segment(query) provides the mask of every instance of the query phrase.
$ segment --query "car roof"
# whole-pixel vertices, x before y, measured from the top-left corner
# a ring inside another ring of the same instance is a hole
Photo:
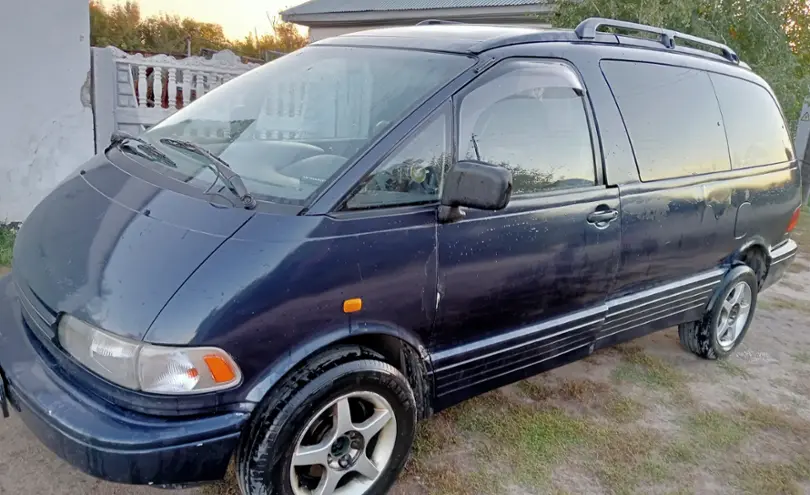
[[[315,45],[331,44],[359,46],[374,46],[422,49],[467,54],[476,54],[491,48],[508,44],[507,40],[536,37],[541,33],[547,33],[549,38],[553,38],[557,41],[569,40],[574,41],[576,37],[573,31],[479,25],[459,24],[434,24],[373,29],[355,32],[319,41]]]
[[[663,40],[613,34],[595,31],[600,22],[613,22],[605,19],[587,19],[575,30],[478,25],[441,21],[426,21],[414,26],[381,28],[359,31],[318,41],[314,45],[366,46],[414,49],[472,55],[477,55],[486,51],[513,45],[548,42],[576,42],[580,44],[603,44],[667,52],[695,56],[721,63],[726,66],[730,65],[747,69],[751,69],[725,46],[710,41],[663,29],[633,24],[663,35]],[[710,45],[713,49],[721,48],[727,50],[723,56],[713,52],[669,43],[676,36],[691,41]]]

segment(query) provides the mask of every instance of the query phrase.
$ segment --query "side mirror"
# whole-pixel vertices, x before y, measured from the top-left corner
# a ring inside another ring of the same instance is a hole
[[[500,210],[506,207],[511,197],[512,185],[512,175],[510,171],[502,167],[479,161],[459,161],[451,167],[445,178],[441,202],[440,221],[453,221],[465,216],[459,207],[466,207],[485,210]]]

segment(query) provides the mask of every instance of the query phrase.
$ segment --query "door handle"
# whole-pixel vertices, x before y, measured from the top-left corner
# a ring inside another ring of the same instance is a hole
[[[610,209],[605,210],[598,210],[589,214],[587,220],[589,223],[594,224],[598,227],[606,227],[609,223],[618,218],[619,214],[618,210]]]

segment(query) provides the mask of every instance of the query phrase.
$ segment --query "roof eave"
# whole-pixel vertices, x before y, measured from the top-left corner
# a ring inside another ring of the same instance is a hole
[[[533,5],[462,8],[424,9],[384,11],[342,12],[307,14],[297,14],[287,11],[281,12],[281,16],[284,21],[311,27],[326,25],[332,26],[353,25],[390,24],[416,22],[427,19],[453,20],[460,21],[512,22],[525,20],[532,15],[552,14],[554,7],[553,2]]]

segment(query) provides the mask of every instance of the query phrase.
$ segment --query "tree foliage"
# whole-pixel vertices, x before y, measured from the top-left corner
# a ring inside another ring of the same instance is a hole
[[[257,38],[251,33],[246,36],[243,40],[233,42],[233,50],[243,55],[258,58],[263,58],[263,54],[267,51],[289,53],[307,44],[308,41],[306,37],[302,36],[293,24],[274,19],[272,25],[272,34],[267,34],[261,35]]]
[[[810,90],[810,10],[807,0],[563,0],[554,14],[554,25],[562,27],[574,27],[583,19],[594,16],[611,18],[665,27],[727,44],[748,64],[771,85],[779,100],[794,132],[801,107]]]
[[[272,33],[260,36],[257,41],[252,33],[243,40],[231,41],[225,36],[222,26],[218,24],[201,22],[188,18],[164,14],[143,18],[137,2],[132,1],[107,7],[99,0],[90,0],[90,9],[91,45],[96,46],[115,46],[123,50],[173,54],[185,54],[187,49],[187,39],[191,40],[191,54],[198,54],[201,48],[220,50],[228,48],[241,55],[258,58],[262,58],[265,50],[288,53],[304,46],[308,41],[306,37],[300,34],[293,24],[274,20]]]

